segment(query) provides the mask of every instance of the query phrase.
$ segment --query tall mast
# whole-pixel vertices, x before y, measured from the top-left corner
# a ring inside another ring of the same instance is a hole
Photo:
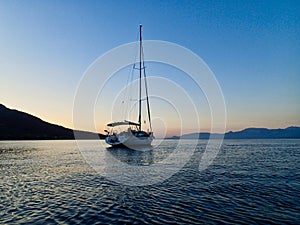
[[[142,130],[141,115],[141,102],[142,104],[141,95],[141,87],[142,83],[141,85],[142,71],[142,26],[140,23],[140,31],[139,29],[140,33],[140,41],[139,39],[140,44],[140,48],[139,65],[139,122],[138,120],[139,124],[139,130]]]

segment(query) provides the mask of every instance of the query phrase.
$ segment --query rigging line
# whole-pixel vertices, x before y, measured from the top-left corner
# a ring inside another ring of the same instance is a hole
[[[130,75],[127,77],[127,80],[125,88],[125,94],[124,94],[122,103],[124,103],[124,107],[122,107],[123,111],[123,118],[126,119],[127,119],[126,117],[126,113],[128,109],[128,103],[127,99],[128,93],[128,87],[129,83]],[[131,69],[129,74],[132,74],[131,73],[132,69]]]
[[[142,47],[142,51],[143,67],[144,80],[145,86],[146,97],[147,103],[147,107],[148,115],[150,130],[152,132],[151,114],[150,110],[150,106],[148,94],[147,82],[146,73],[145,67],[144,56],[143,48]]]
[[[133,63],[130,75],[130,81],[129,79],[130,84],[128,89],[129,93],[127,96],[128,98],[128,107],[127,112],[128,116],[132,115],[132,109],[136,106],[132,103],[131,99],[133,95],[133,89],[136,90],[134,87],[135,87],[135,81],[134,83],[135,77],[135,70],[137,69],[136,67],[136,63],[139,57],[138,58],[139,48],[138,49],[139,42],[137,41],[135,42],[136,46],[136,50],[135,54],[134,63]]]
[[[127,81],[125,89],[125,93],[123,97],[123,102],[126,103],[124,108],[123,117],[125,119],[129,119],[127,118],[128,114],[128,112],[130,105],[129,107],[130,103],[130,98],[132,91],[132,83],[134,70],[133,66],[131,66],[130,72],[127,78]]]
[[[135,63],[133,63],[128,76],[127,79],[125,90],[125,94],[124,94],[122,103],[127,103],[123,105],[125,106],[123,109],[123,117],[124,119],[128,119],[130,111],[129,108],[131,108],[130,96],[132,95],[132,84],[134,75]],[[132,62],[136,62],[138,57],[138,52],[139,52],[137,47],[138,45],[138,41],[136,41],[135,44],[136,44],[136,48],[133,48],[137,50],[135,52],[134,61]],[[138,40],[139,32],[138,30],[136,33],[136,40]]]

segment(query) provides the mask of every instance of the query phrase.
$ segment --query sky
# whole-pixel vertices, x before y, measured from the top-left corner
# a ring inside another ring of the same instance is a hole
[[[100,56],[117,46],[137,40],[139,24],[143,24],[143,39],[148,40],[163,40],[183,46],[201,57],[213,72],[223,92],[227,113],[227,130],[239,130],[249,127],[283,128],[294,125],[300,127],[300,1],[127,1],[19,1],[8,1],[0,0],[0,102],[8,107],[27,112],[49,122],[73,128],[72,114],[74,97],[81,78],[89,66]],[[180,84],[191,96],[199,111],[203,131],[209,130],[209,108],[201,91],[194,87],[189,78],[178,75],[166,77]],[[177,134],[176,126],[172,128],[172,122],[178,124],[173,112],[168,115],[168,106],[163,112],[159,112],[159,103],[156,108],[154,99],[154,113],[158,129],[162,129],[164,123],[169,123],[168,135]],[[103,125],[109,121],[111,114],[107,114],[107,107],[100,97],[97,104],[97,129],[102,133]],[[160,70],[159,64],[157,70],[152,70],[152,74],[160,76],[166,73],[166,69]],[[86,129],[83,123],[81,129]]]

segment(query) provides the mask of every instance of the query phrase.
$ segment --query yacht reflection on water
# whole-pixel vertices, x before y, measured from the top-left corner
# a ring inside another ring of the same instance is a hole
[[[150,165],[154,163],[153,148],[148,146],[144,146],[143,148],[142,146],[138,148],[140,149],[133,149],[126,147],[110,147],[106,148],[108,153],[110,154],[116,159],[120,161],[129,165],[138,166],[145,166]]]

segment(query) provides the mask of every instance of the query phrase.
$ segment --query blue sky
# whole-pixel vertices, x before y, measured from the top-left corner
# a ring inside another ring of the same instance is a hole
[[[139,1],[0,1],[0,102],[12,108],[16,108],[30,113],[50,122],[72,127],[72,110],[73,98],[79,81],[85,70],[95,59],[114,47],[137,40],[138,26],[141,22],[144,27],[144,38],[148,40],[163,40],[176,43],[189,49],[201,57],[213,71],[220,84],[226,101],[228,116],[227,130],[238,130],[247,127],[286,127],[292,125],[300,125],[300,17],[300,1]]]

